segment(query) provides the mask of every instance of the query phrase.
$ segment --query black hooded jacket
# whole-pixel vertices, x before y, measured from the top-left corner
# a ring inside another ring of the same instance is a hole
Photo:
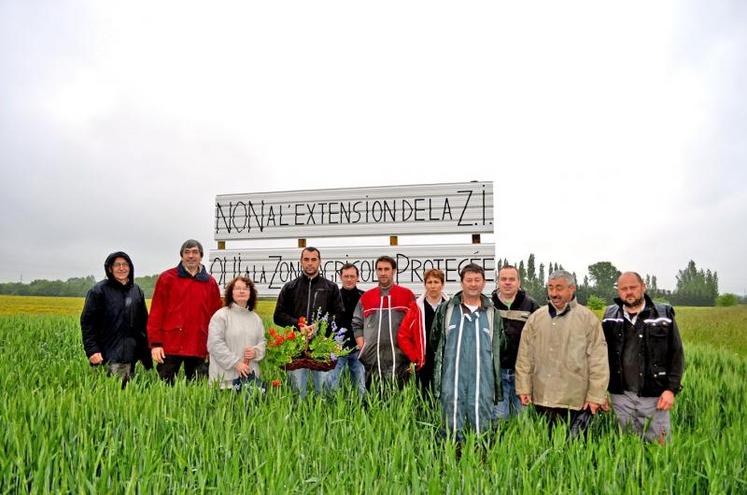
[[[134,266],[129,256],[122,251],[109,254],[104,264],[106,279],[99,282],[88,292],[81,317],[81,327],[84,348],[87,358],[96,353],[101,353],[105,362],[130,363],[140,360],[146,368],[152,368],[152,363],[147,341],[146,325],[148,315],[143,292],[134,282]],[[115,279],[111,271],[115,258],[124,258],[130,265],[129,279],[126,284],[122,284]]]

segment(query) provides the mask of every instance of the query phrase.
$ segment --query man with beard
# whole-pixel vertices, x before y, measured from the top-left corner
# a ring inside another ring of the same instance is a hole
[[[673,406],[675,394],[681,389],[681,381],[684,369],[684,351],[671,305],[654,303],[645,292],[646,287],[640,275],[635,272],[624,272],[617,280],[618,299],[606,311],[602,322],[607,343],[610,372],[609,390],[612,401],[612,405],[621,427],[631,428],[650,441],[665,443],[670,433],[670,411]]]

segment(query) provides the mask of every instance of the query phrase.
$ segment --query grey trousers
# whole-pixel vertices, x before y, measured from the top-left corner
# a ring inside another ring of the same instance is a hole
[[[651,442],[663,442],[669,439],[671,429],[669,411],[657,410],[656,405],[659,399],[658,397],[640,397],[634,392],[626,391],[622,394],[611,394],[612,405],[620,425],[623,429],[631,429]]]

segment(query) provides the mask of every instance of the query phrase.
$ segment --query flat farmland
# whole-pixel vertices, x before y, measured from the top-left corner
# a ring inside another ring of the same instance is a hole
[[[159,382],[154,372],[143,372],[122,391],[118,381],[90,368],[82,351],[78,317],[84,300],[77,298],[33,298],[0,295],[0,493],[184,493],[260,492],[265,493],[320,493],[344,491],[356,493],[500,493],[747,493],[747,385],[747,308],[677,308],[677,317],[685,340],[687,366],[684,385],[673,412],[673,441],[667,446],[650,445],[618,432],[611,414],[596,417],[588,439],[566,442],[563,430],[550,435],[543,421],[531,412],[502,425],[488,440],[468,437],[459,457],[453,444],[439,440],[439,412],[421,401],[411,387],[385,400],[375,399],[364,405],[349,388],[331,397],[298,401],[284,385],[261,396],[217,390],[204,381],[168,387]],[[267,323],[271,318],[273,303],[263,301],[258,308]]]

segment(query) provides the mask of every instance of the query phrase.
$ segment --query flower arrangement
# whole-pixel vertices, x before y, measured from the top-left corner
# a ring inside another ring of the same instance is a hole
[[[330,322],[328,314],[322,315],[318,311],[314,325],[308,325],[304,317],[299,318],[298,328],[292,326],[277,330],[271,327],[266,332],[267,345],[264,360],[264,376],[277,380],[284,370],[307,368],[317,370],[330,370],[334,368],[337,357],[346,355],[351,351],[343,348],[345,333],[345,328],[338,329],[334,321]]]

